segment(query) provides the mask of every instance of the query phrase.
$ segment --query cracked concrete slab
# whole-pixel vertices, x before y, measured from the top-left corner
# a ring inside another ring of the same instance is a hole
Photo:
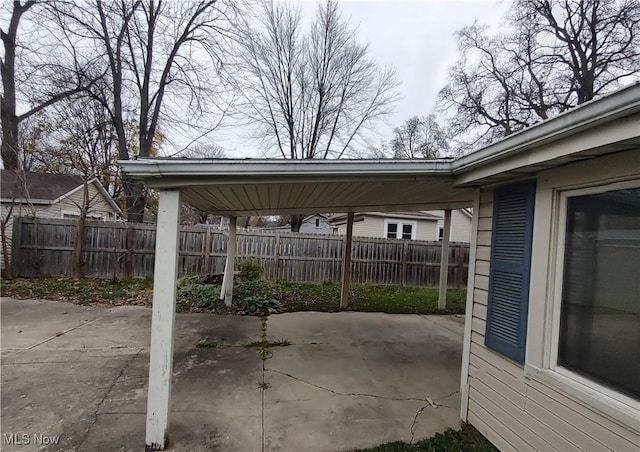
[[[335,451],[370,446],[388,441],[419,439],[458,425],[460,353],[462,340],[459,318],[346,312],[342,313],[298,313],[269,316],[266,337],[262,336],[260,318],[195,314],[177,314],[169,450],[218,451]],[[60,435],[59,445],[42,448],[33,443],[20,446],[2,444],[2,450],[68,450],[117,451],[142,450],[144,443],[151,311],[140,307],[87,307],[57,302],[3,299],[0,304],[2,327],[1,382],[2,402],[0,418],[3,433]],[[263,339],[274,341],[286,338],[293,345],[269,347],[266,361],[260,348],[243,345]]]

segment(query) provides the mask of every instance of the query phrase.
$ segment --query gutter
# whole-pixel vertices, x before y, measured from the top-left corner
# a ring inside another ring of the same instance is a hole
[[[379,175],[400,176],[404,175],[417,176],[421,174],[451,176],[451,169],[452,159],[424,160],[308,160],[248,159],[203,159],[199,160],[170,158],[172,159],[145,158],[133,161],[129,160],[118,161],[124,172],[135,178],[154,178],[187,176],[191,177],[204,176],[218,177],[233,176],[267,177],[288,176],[316,176],[325,177],[338,176]]]

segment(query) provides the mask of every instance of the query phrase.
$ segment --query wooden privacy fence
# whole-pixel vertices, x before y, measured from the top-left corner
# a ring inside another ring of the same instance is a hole
[[[303,234],[286,232],[270,233],[238,232],[237,257],[241,259],[252,258],[260,260],[265,269],[267,279],[300,282],[336,282],[340,280],[344,236]],[[353,282],[379,284],[398,284],[414,286],[438,286],[441,243],[377,238],[353,237],[351,274]],[[82,275],[97,277],[144,277],[152,275],[154,269],[156,226],[149,224],[85,221],[81,252]],[[72,257],[76,243],[78,220],[19,218],[14,221],[12,249],[12,267],[14,275],[24,277],[73,275]],[[198,226],[183,226],[180,233],[179,272],[181,274],[223,273],[226,255],[227,234],[211,228]],[[449,259],[449,287],[462,287],[466,285],[469,254],[469,244],[451,243]]]

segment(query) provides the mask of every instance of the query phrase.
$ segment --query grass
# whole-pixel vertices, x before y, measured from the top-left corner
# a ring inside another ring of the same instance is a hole
[[[463,424],[460,430],[447,429],[444,433],[439,433],[430,438],[424,439],[415,443],[411,444],[403,442],[391,442],[370,448],[357,450],[353,452],[493,452],[498,450],[491,443],[474,428],[468,424]]]
[[[445,312],[438,310],[438,288],[426,288],[406,287],[391,285],[370,285],[356,284],[351,287],[348,310],[370,312],[381,312],[397,314],[423,314],[446,313],[463,314],[465,309],[466,293],[465,289],[449,289],[447,295],[447,308]],[[332,283],[319,284],[280,282],[274,285],[274,298],[280,300],[285,312],[302,311],[338,311],[340,302],[340,286]]]
[[[227,307],[219,299],[219,287],[199,282],[197,277],[185,277],[179,282],[177,297],[177,311],[182,312],[250,313],[246,311],[245,301],[265,303],[277,302],[277,312],[315,311],[334,312],[339,311],[340,287],[337,283],[312,284],[308,283],[274,282],[263,280],[236,281],[234,288],[234,306]],[[152,281],[148,279],[118,278],[108,279],[86,278],[82,279],[62,278],[40,278],[36,279],[15,279],[2,281],[2,295],[18,298],[30,298],[69,301],[80,304],[151,305]],[[355,284],[351,286],[348,310],[400,314],[465,313],[465,289],[448,289],[446,311],[438,311],[438,288],[422,288],[385,285],[371,285]]]

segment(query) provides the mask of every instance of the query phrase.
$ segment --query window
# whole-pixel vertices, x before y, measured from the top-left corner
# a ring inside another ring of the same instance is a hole
[[[529,276],[531,264],[531,256],[534,202],[535,198],[535,180],[522,183],[512,184],[497,188],[494,192],[493,228],[491,243],[491,261],[489,277],[488,305],[485,338],[486,346],[518,362],[524,362],[525,351],[529,294]]]
[[[398,239],[415,240],[416,238],[417,221],[405,220],[385,219],[385,238]]]
[[[387,224],[387,228],[386,237],[389,238],[393,238],[393,239],[397,238],[398,224],[396,223],[389,223]]]
[[[412,237],[413,225],[409,224],[403,224],[402,229],[402,239],[408,239],[408,240],[412,239]]]
[[[439,227],[438,230],[438,240],[441,241],[443,240],[444,236],[444,229],[443,227]]]
[[[315,227],[318,228],[320,227],[320,220],[321,219],[317,218],[315,220]]]
[[[566,197],[566,222],[563,249],[563,277],[561,291],[557,360],[557,365],[632,397],[640,400],[640,187]]]

